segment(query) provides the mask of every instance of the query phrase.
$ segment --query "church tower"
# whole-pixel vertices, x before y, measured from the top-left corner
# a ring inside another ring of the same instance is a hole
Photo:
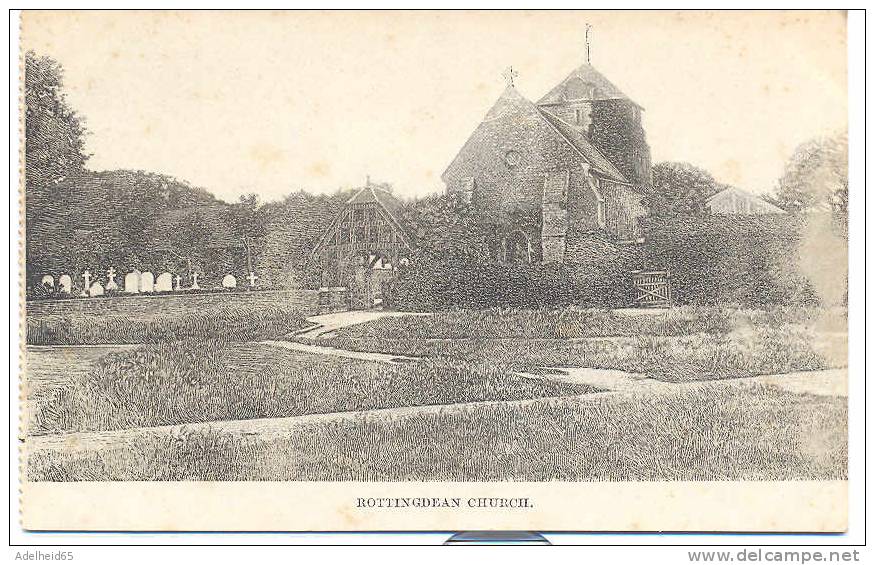
[[[650,186],[650,151],[641,121],[641,113],[643,108],[629,98],[587,62],[573,71],[561,82],[537,102],[538,107],[568,124],[584,136],[636,186]]]

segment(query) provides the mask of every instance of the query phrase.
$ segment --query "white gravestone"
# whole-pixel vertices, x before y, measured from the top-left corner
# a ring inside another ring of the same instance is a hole
[[[255,283],[256,281],[259,277],[254,274],[254,272],[250,272],[247,278],[249,282],[249,286],[254,288],[255,287]]]
[[[198,284],[198,277],[201,275],[198,273],[192,273],[192,285],[189,290],[199,290],[200,288]]]
[[[175,290],[178,291],[182,290],[181,285],[181,276],[176,274],[175,279]]]
[[[72,279],[69,275],[63,274],[59,279],[59,286],[61,292],[68,295],[72,293]]]
[[[107,271],[107,275],[108,281],[105,289],[107,292],[112,291],[117,291],[119,287],[115,280],[116,274],[116,270],[111,266]]]
[[[44,275],[41,280],[41,284],[44,286],[47,286],[54,290],[54,278],[50,275]]]
[[[89,288],[89,296],[93,297],[100,296],[104,295],[104,288],[100,282],[96,282]]]
[[[150,293],[154,292],[154,277],[153,273],[147,271],[142,273],[140,281],[140,292],[146,293]]]
[[[124,283],[124,292],[128,293],[133,294],[139,293],[141,273],[139,270],[135,270],[125,275]]]
[[[89,292],[91,287],[91,280],[92,274],[87,270],[85,270],[82,276],[84,280],[84,284],[82,292],[82,296],[89,296]]]
[[[169,292],[173,290],[172,282],[172,274],[168,272],[164,272],[157,277],[155,285],[155,292]]]
[[[222,287],[226,289],[231,289],[236,288],[237,284],[236,278],[233,275],[229,274],[223,278],[222,283]]]

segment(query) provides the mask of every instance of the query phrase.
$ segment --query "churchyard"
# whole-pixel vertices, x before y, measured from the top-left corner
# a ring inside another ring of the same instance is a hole
[[[178,317],[172,313],[146,319],[70,314],[64,317],[72,327],[99,325],[98,329],[53,334],[45,328],[59,322],[46,313],[28,320],[28,473],[35,480],[553,480],[840,479],[847,475],[846,309],[776,307],[765,309],[690,307],[648,311],[575,309],[452,311],[420,315],[349,313],[313,317],[312,303],[216,304]],[[126,339],[112,341],[122,323]]]
[[[156,276],[153,272],[135,269],[125,274],[122,286],[115,280],[120,276],[115,267],[110,266],[105,272],[92,273],[88,268],[76,275],[66,273],[58,274],[57,279],[51,274],[44,274],[39,279],[39,284],[27,287],[27,293],[30,298],[44,299],[92,298],[115,294],[130,295],[156,295],[172,293],[189,293],[207,291],[235,291],[239,287],[236,277],[229,273],[222,277],[220,286],[203,289],[199,283],[202,274],[196,271],[190,271],[185,276],[167,271],[161,273]],[[250,271],[246,278],[248,282],[248,289],[255,289],[259,277]]]

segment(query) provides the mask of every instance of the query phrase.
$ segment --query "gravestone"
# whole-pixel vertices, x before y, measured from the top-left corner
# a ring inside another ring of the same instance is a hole
[[[110,267],[107,272],[108,281],[105,290],[108,292],[113,291],[117,291],[119,287],[115,280],[116,274],[116,270],[112,267]]]
[[[89,296],[93,297],[100,296],[104,295],[104,288],[100,282],[95,282],[89,289]]]
[[[86,269],[82,275],[84,280],[84,284],[81,296],[89,296],[89,292],[91,287],[91,278],[92,276],[90,272]]]
[[[173,285],[172,274],[168,272],[164,272],[157,277],[155,284],[155,292],[169,292],[173,290]]]
[[[139,293],[141,273],[139,270],[135,270],[125,275],[124,283],[124,292],[128,293],[133,294]]]
[[[41,284],[45,287],[48,287],[53,290],[54,288],[54,278],[50,275],[44,275],[41,280]]]
[[[254,274],[254,272],[250,272],[247,278],[249,282],[249,286],[251,287],[255,287],[255,283],[256,281],[259,277]]]
[[[63,274],[59,279],[59,289],[61,293],[68,295],[72,293],[72,279],[69,275]]]
[[[233,275],[229,274],[223,278],[222,283],[222,287],[226,289],[231,289],[236,288],[237,284],[236,278]]]
[[[199,290],[200,288],[198,284],[198,277],[201,275],[198,273],[192,273],[192,285],[189,290]]]
[[[140,280],[140,292],[146,293],[150,293],[154,292],[154,288],[155,282],[153,273],[147,271],[142,273]]]
[[[175,279],[175,285],[174,290],[178,291],[182,290],[180,280],[181,282],[181,276],[176,274]]]

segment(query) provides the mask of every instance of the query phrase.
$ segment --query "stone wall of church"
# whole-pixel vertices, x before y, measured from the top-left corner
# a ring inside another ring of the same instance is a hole
[[[545,179],[548,173],[569,172],[568,191],[569,222],[574,217],[578,223],[591,223],[596,212],[595,197],[591,191],[577,188],[583,186],[583,160],[550,127],[531,104],[507,107],[498,117],[484,121],[477,129],[443,176],[449,194],[463,194],[474,178],[474,190],[470,201],[485,224],[495,226],[497,232],[509,232],[519,229],[524,231],[533,243],[541,241],[542,204]],[[538,249],[534,255],[542,255]]]

